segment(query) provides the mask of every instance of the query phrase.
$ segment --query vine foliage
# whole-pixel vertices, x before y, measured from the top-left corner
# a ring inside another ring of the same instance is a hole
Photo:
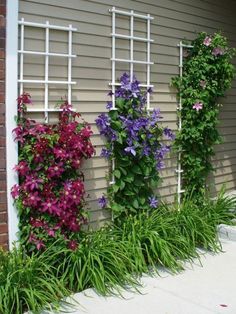
[[[159,109],[148,112],[146,108],[146,96],[152,90],[142,91],[136,78],[131,79],[129,75],[125,73],[120,77],[120,85],[116,90],[115,94],[116,102],[116,110],[111,110],[112,103],[108,102],[107,109],[110,109],[108,113],[99,115],[96,122],[101,134],[106,138],[106,147],[102,149],[101,155],[109,160],[115,159],[115,169],[112,173],[115,179],[114,184],[110,185],[108,189],[108,200],[103,196],[99,201],[101,207],[107,207],[111,209],[115,218],[123,218],[130,214],[134,214],[142,210],[146,211],[150,209],[158,207],[158,200],[155,194],[155,190],[160,182],[160,170],[164,167],[163,158],[169,152],[170,147],[163,142],[163,136],[167,139],[173,139],[173,134],[169,128],[163,128],[159,122],[162,118]]]
[[[220,109],[219,98],[225,95],[226,90],[230,88],[235,71],[232,61],[235,51],[234,49],[228,47],[227,39],[218,32],[211,36],[203,32],[190,44],[194,47],[184,50],[183,76],[172,78],[172,84],[178,89],[178,95],[182,100],[182,109],[180,113],[182,120],[182,129],[177,135],[175,142],[175,146],[181,153],[181,162],[183,170],[183,184],[187,194],[194,192],[201,195],[206,186],[206,180],[208,176],[213,169],[211,159],[214,154],[214,145],[221,143],[221,137],[217,128],[219,121],[219,113]]]

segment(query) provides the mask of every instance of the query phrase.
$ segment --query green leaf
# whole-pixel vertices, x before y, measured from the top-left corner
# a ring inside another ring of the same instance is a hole
[[[139,208],[139,204],[136,198],[132,203],[133,207],[137,209]]]
[[[127,172],[124,168],[120,167],[119,168],[120,170],[126,177],[127,173]]]
[[[115,194],[116,193],[119,191],[119,186],[117,184],[114,184],[113,183],[112,188]]]
[[[117,168],[114,172],[115,178],[116,176],[119,180],[121,176],[121,173]]]
[[[128,173],[126,177],[124,179],[125,181],[130,183],[134,181],[134,177],[133,174],[129,173]]]
[[[124,191],[124,194],[128,196],[133,196],[137,194],[132,191],[127,189],[127,190]]]
[[[139,200],[142,206],[143,205],[144,205],[146,200],[145,197],[140,197]]]
[[[138,165],[134,165],[131,170],[133,170],[131,171],[137,174],[142,174],[142,170],[141,169]]]
[[[125,99],[121,98],[117,98],[116,101],[116,106],[121,109],[124,107],[125,103]]]

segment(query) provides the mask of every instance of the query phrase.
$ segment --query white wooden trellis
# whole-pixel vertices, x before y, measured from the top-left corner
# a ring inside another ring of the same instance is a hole
[[[72,58],[76,58],[76,55],[72,54],[72,38],[73,32],[76,32],[78,30],[70,25],[67,27],[62,26],[52,25],[47,20],[45,24],[40,23],[28,22],[22,18],[18,23],[20,27],[20,48],[18,52],[20,56],[20,70],[19,77],[18,81],[20,89],[20,94],[22,94],[24,90],[24,83],[40,84],[44,84],[44,108],[35,108],[27,109],[27,111],[32,112],[40,112],[44,113],[45,122],[48,123],[48,116],[49,112],[56,112],[61,111],[61,109],[55,108],[49,108],[49,84],[60,85],[67,85],[68,93],[68,102],[71,103],[71,95],[72,85],[77,83],[74,81],[72,81]],[[44,76],[44,80],[24,79],[24,54],[32,55],[45,56]],[[45,52],[38,51],[24,50],[25,32],[25,27],[29,27],[45,29]],[[49,57],[61,57],[68,59],[67,81],[53,80],[49,80]],[[50,52],[50,30],[58,30],[68,32],[68,54],[60,53]]]
[[[182,187],[182,178],[181,174],[183,173],[183,170],[181,166],[181,151],[178,152],[177,163],[177,170],[176,168],[177,176],[177,189],[178,205],[180,205],[181,201],[181,194],[185,192],[184,188],[183,190]],[[183,75],[183,49],[186,48],[190,49],[194,47],[193,46],[182,43],[182,41],[181,40],[178,46],[179,46],[179,75],[181,79]],[[181,115],[182,105],[182,99],[180,95],[179,100],[179,102],[177,108],[177,109],[180,113],[178,116],[178,131],[181,131],[182,127],[182,119]]]
[[[121,84],[116,81],[116,63],[128,63],[129,65],[130,79],[133,80],[134,70],[134,64],[141,64],[146,65],[146,83],[141,84],[138,86],[149,88],[154,87],[150,82],[150,68],[153,63],[150,59],[151,45],[152,40],[150,34],[150,26],[151,22],[154,18],[150,14],[144,15],[136,13],[132,10],[128,11],[119,10],[114,7],[109,10],[112,14],[112,31],[111,35],[112,39],[112,55],[111,59],[112,65],[112,80],[109,84],[112,89],[112,106],[110,110],[116,110],[115,101],[115,88]],[[129,59],[122,59],[116,57],[116,47],[117,49],[116,39],[126,39],[130,41],[129,52]],[[117,15],[122,16],[126,16],[130,17],[130,24],[129,35],[127,35],[116,33],[116,19]],[[146,43],[146,60],[134,60],[134,41],[137,41]],[[134,36],[134,18],[146,21],[146,37],[140,37]],[[147,93],[147,110],[150,111],[154,109],[150,107],[150,93]],[[116,170],[115,169],[115,159],[112,160],[112,171]],[[115,178],[113,174],[110,184],[115,184]]]

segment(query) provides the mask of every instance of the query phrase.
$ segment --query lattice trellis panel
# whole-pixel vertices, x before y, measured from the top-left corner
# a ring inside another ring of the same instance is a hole
[[[114,6],[110,11],[112,15],[112,31],[111,35],[112,39],[112,55],[111,59],[112,63],[112,80],[110,84],[112,88],[112,110],[115,110],[115,87],[120,85],[116,80],[116,63],[124,63],[129,64],[130,77],[132,78],[134,73],[134,64],[141,64],[146,65],[146,82],[145,82],[139,86],[148,88],[153,87],[150,81],[150,68],[153,63],[150,59],[151,48],[151,44],[154,40],[151,37],[151,32],[150,28],[153,18],[150,14],[144,15],[136,13],[132,10],[128,11],[117,10]],[[116,58],[117,39],[124,39],[129,41],[129,59]],[[116,20],[117,16],[126,16],[130,18],[129,29],[129,35],[120,34],[116,32]],[[134,42],[136,41],[146,43],[146,60],[134,60]],[[136,19],[146,21],[146,37],[140,37],[134,36],[134,20]],[[150,96],[148,92],[147,99],[147,110],[153,110],[150,107]]]
[[[119,63],[129,64],[129,69],[131,81],[133,79],[134,71],[134,64],[141,64],[146,65],[146,82],[140,84],[141,87],[146,87],[147,89],[153,87],[150,81],[150,73],[152,62],[150,57],[151,51],[151,44],[154,40],[151,37],[151,21],[153,18],[150,14],[144,15],[136,13],[132,10],[128,11],[119,10],[114,7],[108,11],[110,11],[112,15],[112,31],[111,35],[112,39],[112,55],[111,59],[112,65],[112,80],[110,84],[112,91],[112,108],[109,110],[116,110],[115,101],[116,103],[115,94],[115,88],[121,84],[116,80],[116,64]],[[129,41],[129,59],[117,58],[116,55],[116,51],[118,47],[117,39],[123,39]],[[116,32],[116,20],[117,16],[129,17],[129,26],[128,31],[129,35],[121,34]],[[134,59],[134,41],[146,43],[146,60],[140,60]],[[135,32],[134,23],[135,19],[147,22],[146,23],[146,37],[140,37],[134,36],[134,30]],[[154,110],[150,106],[150,95],[151,94],[147,93],[147,111]],[[115,169],[115,160],[113,157],[111,168],[113,173]],[[115,179],[114,174],[111,179],[110,184],[115,184]]]
[[[48,116],[49,112],[57,112],[61,109],[53,108],[49,108],[49,85],[51,84],[60,86],[67,86],[67,92],[68,102],[71,103],[72,85],[77,83],[74,81],[72,81],[72,58],[77,57],[72,52],[72,42],[73,32],[76,32],[78,30],[70,25],[68,27],[53,25],[51,25],[47,20],[45,24],[30,22],[25,21],[23,17],[19,22],[20,30],[20,46],[18,52],[20,57],[19,62],[20,62],[19,73],[19,79],[18,79],[20,94],[22,94],[24,90],[24,84],[28,83],[33,84],[43,84],[44,88],[44,108],[31,108],[27,110],[30,112],[41,112],[44,114],[45,122],[48,123]],[[34,79],[24,79],[24,56],[27,55],[44,56],[44,79],[40,80]],[[25,37],[25,28],[27,27],[36,28],[40,29],[45,30],[45,51],[38,51],[26,50],[24,49]],[[67,80],[49,80],[49,58],[67,58]],[[62,53],[50,52],[50,30],[55,30],[69,33],[67,36],[68,40],[68,53]]]

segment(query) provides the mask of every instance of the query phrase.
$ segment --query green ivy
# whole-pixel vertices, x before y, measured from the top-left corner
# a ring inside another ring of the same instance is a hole
[[[182,78],[178,76],[172,79],[172,85],[177,88],[178,93],[178,97],[182,99],[182,110],[178,112],[182,120],[182,129],[177,135],[175,142],[176,151],[181,151],[181,161],[183,172],[183,185],[187,194],[194,192],[196,194],[201,195],[206,186],[206,180],[209,174],[213,169],[211,159],[214,154],[214,145],[221,143],[222,140],[217,127],[219,123],[219,113],[220,109],[219,98],[225,95],[226,90],[230,88],[235,73],[235,69],[231,62],[235,53],[234,49],[228,47],[227,39],[218,32],[211,36],[203,32],[191,43],[193,48],[184,49],[183,73]]]

